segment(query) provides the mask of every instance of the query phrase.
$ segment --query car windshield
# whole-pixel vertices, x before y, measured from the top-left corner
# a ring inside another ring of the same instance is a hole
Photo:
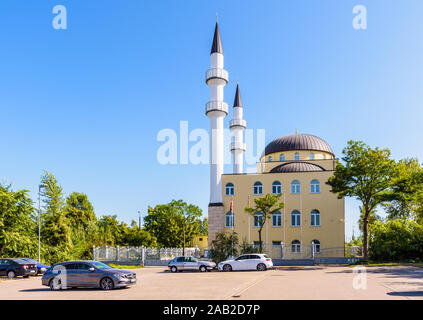
[[[35,259],[26,258],[21,260],[24,260],[31,263],[38,264],[38,261],[34,260]]]
[[[12,260],[19,264],[28,264],[29,262],[22,259],[14,259]]]
[[[92,262],[92,265],[96,267],[97,269],[104,270],[109,269],[113,269],[112,267],[103,263],[99,262]]]

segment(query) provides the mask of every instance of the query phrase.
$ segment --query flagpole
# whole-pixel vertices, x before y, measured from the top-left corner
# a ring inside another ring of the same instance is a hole
[[[251,239],[250,238],[250,215],[249,213],[247,218],[248,220],[248,243],[250,244]],[[248,195],[248,208],[250,208],[250,195]]]
[[[300,188],[300,192],[299,196],[300,204],[300,253],[302,253],[303,249],[302,251],[303,246],[302,239],[302,225],[303,225],[302,221],[303,219],[302,204],[301,187]]]

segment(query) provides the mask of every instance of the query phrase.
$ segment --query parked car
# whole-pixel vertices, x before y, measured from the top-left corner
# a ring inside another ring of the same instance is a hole
[[[256,253],[258,254],[245,254],[238,257],[232,260],[223,261],[218,263],[218,270],[224,271],[241,270],[252,270],[265,271],[268,269],[273,267],[273,263],[271,258],[264,254]]]
[[[110,290],[114,288],[130,286],[136,284],[136,273],[126,270],[116,269],[99,261],[71,261],[54,264],[50,269],[48,269],[42,278],[42,285],[49,286],[53,290],[57,290],[80,287],[85,287],[100,288],[104,290]]]
[[[181,257],[176,257],[168,263],[168,267],[172,273],[173,272],[188,270],[197,270],[201,272],[211,271],[212,269],[216,267],[216,265],[214,262],[206,261],[202,261],[194,257],[188,256],[190,257],[180,256]]]
[[[36,264],[37,270],[37,271],[36,275],[43,274],[50,268],[50,266],[39,263],[37,260],[29,258],[20,258],[23,260],[27,261],[31,263]]]
[[[7,276],[10,280],[18,276],[22,276],[27,279],[30,275],[35,275],[37,271],[37,268],[35,264],[21,259],[7,258],[2,258],[0,261],[0,276]]]

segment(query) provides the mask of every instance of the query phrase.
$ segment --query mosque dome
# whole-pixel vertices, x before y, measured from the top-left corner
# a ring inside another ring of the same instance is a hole
[[[286,163],[278,166],[270,170],[270,173],[278,173],[297,172],[307,172],[326,171],[320,166],[315,164],[304,162],[289,162],[291,163]]]
[[[332,150],[328,143],[322,139],[316,136],[308,134],[291,134],[276,139],[271,142],[266,146],[265,150],[264,155],[266,155],[278,152],[289,151],[305,150],[316,151],[321,151],[329,153],[334,155]]]

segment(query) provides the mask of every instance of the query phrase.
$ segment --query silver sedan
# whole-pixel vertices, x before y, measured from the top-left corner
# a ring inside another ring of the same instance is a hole
[[[176,257],[169,262],[168,266],[171,272],[177,272],[179,271],[190,270],[203,272],[210,271],[217,266],[214,262],[197,260],[199,259],[196,259],[198,258],[181,256],[182,257]]]

